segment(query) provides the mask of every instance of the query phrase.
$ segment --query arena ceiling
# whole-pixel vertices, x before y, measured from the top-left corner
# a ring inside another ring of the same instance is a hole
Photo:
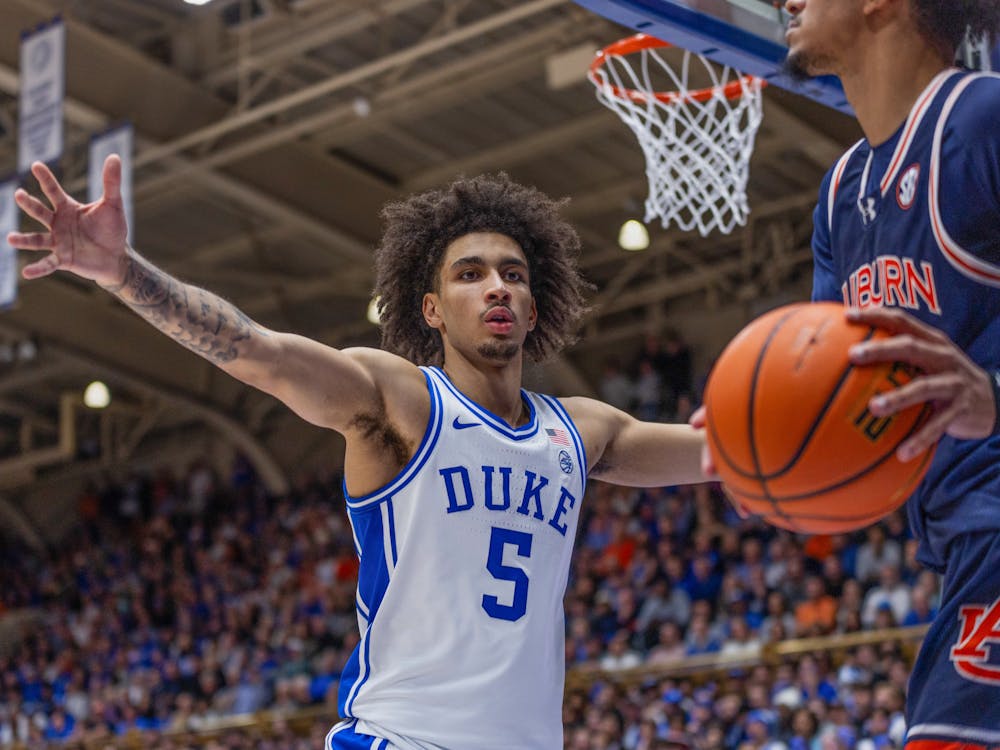
[[[653,246],[630,256],[616,246],[621,221],[640,212],[645,193],[642,158],[632,133],[596,100],[582,70],[556,86],[551,79],[579,51],[604,46],[627,32],[566,0],[217,0],[201,8],[175,0],[3,0],[0,18],[0,162],[11,170],[16,161],[19,32],[61,14],[67,25],[67,147],[61,175],[78,195],[83,195],[89,137],[115,123],[128,120],[136,127],[135,236],[139,251],[179,277],[221,293],[267,326],[302,333],[336,346],[377,343],[376,331],[365,319],[379,209],[386,201],[469,174],[501,170],[552,195],[572,198],[568,211],[584,242],[582,265],[598,289],[579,346],[531,376],[559,393],[591,388],[603,355],[632,351],[644,332],[677,324],[707,357],[721,334],[701,329],[697,322],[736,304],[745,320],[757,299],[800,286],[808,273],[812,205],[822,174],[858,132],[851,119],[781,91],[770,89],[750,175],[751,222],[727,238],[653,228]],[[73,278],[63,276],[21,285],[19,303],[0,317],[0,473],[0,489],[24,507],[34,487],[115,467],[152,451],[200,452],[211,434],[250,453],[277,489],[302,465],[335,460],[329,436],[309,430],[272,399],[249,390],[157,334],[107,295]],[[74,397],[91,376],[102,376],[117,394],[111,410],[99,417],[82,411]],[[75,425],[76,446],[66,442],[59,416]]]

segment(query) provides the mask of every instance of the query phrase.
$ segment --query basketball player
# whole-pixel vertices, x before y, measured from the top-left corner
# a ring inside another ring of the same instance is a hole
[[[67,195],[44,164],[31,167],[50,205],[20,190],[16,203],[48,231],[10,234],[14,247],[50,252],[22,270],[28,280],[63,270],[97,282],[161,331],[239,379],[277,397],[307,421],[341,432],[346,439],[345,496],[361,562],[356,604],[362,640],[344,671],[338,698],[342,721],[327,735],[326,750],[389,748],[432,750],[551,750],[562,747],[561,701],[564,678],[563,594],[587,475],[638,487],[700,482],[701,433],[685,425],[645,424],[602,402],[584,398],[557,399],[521,389],[523,357],[538,360],[567,344],[585,307],[576,260],[580,241],[548,197],[503,178],[474,178],[385,208],[385,233],[375,256],[384,350],[361,348],[340,351],[296,335],[268,330],[219,297],[168,276],[128,247],[120,191],[120,160],[112,155],[103,166],[104,196],[94,204],[81,205]]]
[[[788,0],[788,69],[803,76],[838,75],[866,136],[837,163],[823,181],[815,215],[813,299],[845,301],[853,319],[888,329],[894,337],[856,346],[851,357],[855,363],[902,360],[922,369],[925,374],[893,393],[872,400],[872,413],[886,417],[909,405],[931,400],[936,410],[928,424],[899,447],[899,459],[909,460],[940,439],[931,470],[908,504],[909,522],[920,541],[919,560],[944,575],[942,608],[924,642],[909,683],[907,749],[912,750],[1000,745],[1000,427],[998,413],[1000,353],[1000,76],[956,70],[952,62],[967,28],[996,37],[1000,29],[1000,4],[995,0]]]

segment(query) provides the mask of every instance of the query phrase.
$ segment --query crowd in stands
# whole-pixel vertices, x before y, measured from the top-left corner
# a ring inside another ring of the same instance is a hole
[[[178,478],[165,471],[90,486],[79,496],[80,530],[43,556],[5,537],[0,544],[0,611],[33,608],[42,616],[18,648],[0,656],[0,746],[65,747],[143,732],[143,747],[180,750],[195,746],[183,733],[210,730],[228,717],[272,708],[279,714],[318,705],[335,717],[337,679],[359,636],[353,600],[358,563],[337,476],[304,478],[287,497],[269,497],[246,461],[240,460],[225,480],[202,464]],[[763,665],[759,659],[766,644],[796,638],[927,623],[935,614],[940,582],[916,563],[914,543],[901,512],[853,535],[799,537],[738,516],[714,485],[634,490],[592,481],[581,511],[577,544],[565,600],[567,668],[599,671],[586,687],[569,687],[564,708],[565,747],[574,750],[878,750],[902,746],[904,698],[910,653],[894,642],[854,647],[835,660],[822,651]],[[676,336],[666,347],[650,340],[619,389],[625,408],[653,417],[653,391],[625,387],[652,367],[660,382],[655,419],[682,417],[695,401],[687,346]],[[320,748],[325,724],[318,721],[310,736],[294,739],[286,727],[263,734],[233,730],[209,741],[218,750]],[[688,678],[665,678],[649,671],[633,681],[616,679],[631,667],[668,667],[690,656],[714,655],[746,660],[745,665]]]

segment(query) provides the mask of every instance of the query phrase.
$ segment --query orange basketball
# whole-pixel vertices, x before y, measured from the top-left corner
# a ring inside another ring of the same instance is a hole
[[[848,361],[848,348],[856,342],[889,336],[879,329],[846,321],[843,305],[831,303],[801,303],[781,307],[754,320],[733,339],[720,356],[708,380],[705,395],[708,446],[718,472],[735,501],[775,526],[803,533],[833,533],[856,529],[873,523],[903,503],[925,474],[933,455],[933,448],[906,464],[896,459],[895,449],[929,419],[930,404],[916,405],[889,417],[875,417],[866,408],[872,396],[910,382],[915,371],[903,362],[855,366]]]

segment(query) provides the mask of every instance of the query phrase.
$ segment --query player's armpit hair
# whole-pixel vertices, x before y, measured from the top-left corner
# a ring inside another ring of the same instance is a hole
[[[350,429],[356,431],[365,440],[378,446],[387,460],[392,460],[397,467],[402,468],[409,458],[410,454],[406,441],[389,420],[383,399],[373,410],[356,413],[349,424]]]
[[[607,474],[614,466],[603,457],[592,465],[588,473],[588,477],[598,479]]]
[[[574,342],[578,322],[587,309],[583,295],[591,287],[581,276],[577,264],[581,241],[572,226],[559,214],[564,202],[550,199],[536,189],[516,184],[504,173],[457,180],[447,188],[415,195],[405,200],[388,204],[381,213],[386,227],[375,256],[376,284],[383,348],[420,365],[441,365],[444,357],[439,332],[429,327],[421,314],[423,296],[438,288],[440,263],[446,247],[455,239],[474,232],[494,232],[505,235],[519,244],[528,260],[531,289],[538,311],[538,321],[524,343],[525,353],[536,362]]]
[[[937,46],[944,57],[951,59],[970,28],[973,35],[986,35],[994,41],[1000,38],[1000,4],[995,0],[911,0],[917,23],[923,35]]]

